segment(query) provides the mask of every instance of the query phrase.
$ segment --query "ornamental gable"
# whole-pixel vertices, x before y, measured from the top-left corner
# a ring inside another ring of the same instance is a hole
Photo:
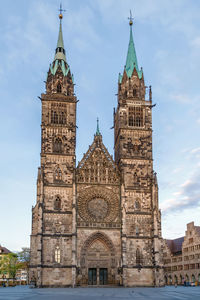
[[[119,184],[120,181],[119,176],[119,171],[112,158],[102,141],[102,135],[98,136],[95,136],[94,140],[92,144],[89,148],[86,154],[84,154],[83,158],[79,164],[76,170],[76,177],[78,183],[90,183],[115,184]]]

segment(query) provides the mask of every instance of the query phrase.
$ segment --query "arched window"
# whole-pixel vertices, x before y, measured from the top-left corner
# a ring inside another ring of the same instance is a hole
[[[58,82],[57,87],[57,93],[61,93],[62,91],[62,87],[60,83],[61,82]]]
[[[55,251],[55,261],[56,263],[60,263],[60,249],[57,245]]]
[[[141,253],[138,247],[136,250],[136,265],[141,265],[142,264],[142,260]]]
[[[130,116],[129,119],[129,126],[133,126],[134,122],[133,120],[133,116]]]
[[[135,202],[135,209],[138,210],[140,209],[140,203],[137,199]]]
[[[53,152],[58,153],[62,153],[62,140],[60,138],[56,138],[54,142],[53,148]]]
[[[193,283],[195,283],[195,277],[193,273],[191,278]]]
[[[137,127],[141,127],[141,118],[137,116],[135,119],[135,126]]]
[[[136,228],[136,236],[139,236],[139,229],[137,225]]]
[[[57,112],[52,110],[51,113],[51,123],[56,124],[58,124],[58,116]]]
[[[60,115],[60,122],[58,123],[62,124],[66,124],[66,116],[65,112],[61,112]]]
[[[60,168],[58,166],[55,171],[54,177],[55,181],[61,181],[62,179],[62,173]]]
[[[135,89],[133,89],[133,95],[135,98],[137,94],[137,90]]]
[[[60,210],[61,208],[61,200],[59,196],[57,196],[54,202],[54,209],[56,210]]]

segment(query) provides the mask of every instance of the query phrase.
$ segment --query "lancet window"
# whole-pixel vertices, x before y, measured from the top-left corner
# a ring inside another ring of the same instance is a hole
[[[55,261],[56,263],[60,263],[60,255],[61,257],[60,252],[60,248],[57,246],[56,245],[55,252]]]
[[[136,265],[141,265],[142,263],[142,258],[141,253],[139,248],[137,248],[136,251]]]
[[[62,87],[60,83],[61,82],[58,82],[57,87],[57,93],[61,93],[62,91]]]
[[[57,196],[54,202],[54,209],[56,210],[60,210],[61,208],[61,200],[59,196]]]
[[[54,177],[55,181],[61,181],[62,179],[62,173],[60,168],[58,166],[55,170]]]
[[[129,126],[138,127],[143,127],[144,123],[143,112],[143,108],[141,107],[129,107],[128,118],[128,122]]]
[[[66,111],[52,110],[51,111],[51,123],[54,124],[66,124]]]
[[[53,148],[53,152],[58,153],[62,153],[62,140],[60,138],[56,138],[54,141]]]

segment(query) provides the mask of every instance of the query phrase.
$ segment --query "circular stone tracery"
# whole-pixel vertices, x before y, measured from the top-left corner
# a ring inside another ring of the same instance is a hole
[[[93,187],[91,188],[87,188],[83,190],[78,193],[78,211],[79,215],[84,221],[88,222],[104,222],[109,223],[115,220],[116,218],[119,214],[119,200],[117,195],[111,190],[106,188],[97,187]]]
[[[94,198],[87,202],[88,210],[88,212],[90,216],[96,220],[103,220],[106,216],[108,213],[108,204],[106,200],[101,198]]]

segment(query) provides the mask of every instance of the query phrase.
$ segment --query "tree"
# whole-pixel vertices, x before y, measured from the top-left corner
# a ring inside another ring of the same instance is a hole
[[[3,274],[9,274],[9,278],[15,279],[17,270],[21,268],[22,267],[21,263],[18,262],[18,258],[17,254],[11,253],[7,253],[9,254],[3,255],[1,256],[0,263],[0,272]]]
[[[24,247],[21,249],[23,250],[17,253],[18,259],[21,263],[22,262],[26,263],[27,267],[28,267],[30,260],[30,248],[26,247]]]

